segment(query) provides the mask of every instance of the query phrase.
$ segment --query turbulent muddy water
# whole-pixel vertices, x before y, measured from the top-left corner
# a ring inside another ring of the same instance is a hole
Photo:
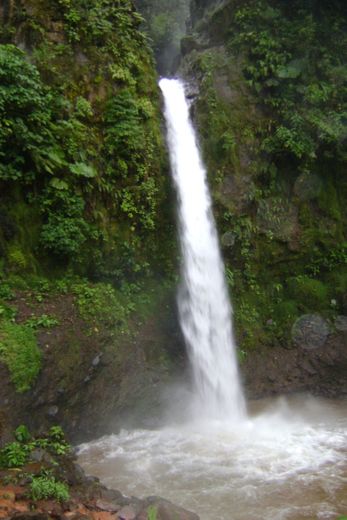
[[[121,490],[124,494],[139,496],[160,495],[199,514],[202,520],[265,520],[337,519],[340,515],[347,514],[347,402],[315,400],[311,398],[296,398],[289,401],[281,399],[250,403],[250,418],[237,427],[229,422],[197,422],[179,426],[167,426],[157,430],[142,430],[124,431],[81,446],[80,461],[88,473],[99,476],[106,485]]]

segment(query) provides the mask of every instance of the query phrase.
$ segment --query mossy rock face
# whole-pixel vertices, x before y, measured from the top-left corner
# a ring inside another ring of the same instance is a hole
[[[221,185],[216,188],[215,193],[216,199],[220,202],[233,214],[241,214],[250,209],[252,198],[255,189],[255,185],[250,175],[230,175],[225,177]]]
[[[276,239],[288,242],[298,233],[298,211],[296,206],[289,201],[276,197],[271,197],[273,198],[263,200],[259,202],[257,213],[257,222],[260,232],[273,235]]]
[[[300,200],[305,201],[314,199],[319,196],[322,189],[323,184],[321,178],[317,175],[307,172],[305,172],[296,179],[294,186],[294,193]]]

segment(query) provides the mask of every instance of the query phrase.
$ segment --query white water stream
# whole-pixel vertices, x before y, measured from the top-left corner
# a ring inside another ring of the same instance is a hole
[[[325,401],[309,398],[282,399],[251,403],[248,416],[245,411],[245,405],[238,377],[231,323],[231,312],[211,209],[205,171],[201,161],[185,98],[182,83],[164,79],[161,84],[165,99],[171,164],[179,200],[179,216],[182,256],[182,285],[179,297],[179,305],[181,324],[193,367],[195,386],[193,413],[189,422],[177,425],[173,416],[169,425],[157,430],[138,429],[108,436],[80,447],[80,461],[88,473],[99,476],[105,484],[126,494],[139,496],[160,495],[199,514],[202,520],[335,520],[347,512],[347,401]]]
[[[189,108],[185,97],[183,84],[177,80],[162,79],[159,83],[165,99],[165,114],[168,130],[168,142],[172,172],[178,196],[179,231],[182,254],[182,280],[178,300],[180,322],[191,361],[196,389],[196,410],[198,416],[239,421],[245,417],[245,405],[239,380],[236,356],[236,349],[233,338],[231,322],[231,308],[224,275],[224,267],[221,258],[216,230],[211,208],[211,200],[206,180],[206,172],[201,159],[193,127],[189,117]]]

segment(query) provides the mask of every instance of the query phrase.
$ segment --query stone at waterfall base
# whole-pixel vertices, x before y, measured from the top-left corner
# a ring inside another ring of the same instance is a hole
[[[69,484],[70,499],[66,502],[60,502],[56,500],[41,500],[35,501],[28,498],[28,482],[24,480],[18,484],[7,484],[13,477],[13,470],[0,470],[0,520],[124,520],[148,520],[154,518],[158,520],[200,520],[197,515],[171,503],[159,497],[151,497],[141,500],[134,497],[125,497],[119,491],[107,489],[97,478],[86,476],[83,471],[74,461],[74,455],[66,455],[59,458],[59,465],[56,469],[59,476],[64,475],[64,481]],[[40,468],[46,466],[46,462],[35,462],[38,472]],[[26,467],[21,470],[25,473]],[[33,470],[32,464],[29,471]]]

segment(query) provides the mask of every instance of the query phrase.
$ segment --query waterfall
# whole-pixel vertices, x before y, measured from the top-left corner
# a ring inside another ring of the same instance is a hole
[[[165,100],[165,115],[167,126],[167,136],[172,173],[178,197],[179,230],[182,255],[182,279],[178,297],[178,303],[180,322],[192,366],[195,386],[197,412],[201,418],[240,421],[245,415],[245,403],[239,379],[235,343],[233,337],[231,317],[232,311],[225,280],[224,268],[219,248],[218,239],[211,208],[211,199],[208,188],[205,169],[201,159],[195,134],[189,115],[189,108],[184,92],[184,85],[177,79],[161,79],[160,86]]]

